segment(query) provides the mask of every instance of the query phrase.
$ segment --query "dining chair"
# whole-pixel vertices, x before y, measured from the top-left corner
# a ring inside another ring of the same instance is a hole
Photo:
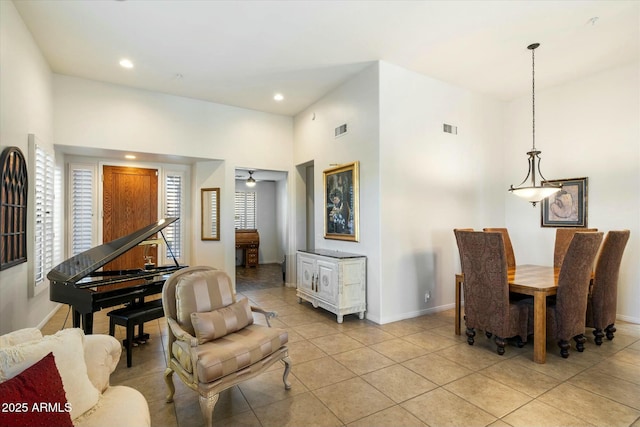
[[[575,232],[572,237],[559,273],[557,294],[555,300],[548,305],[546,322],[547,328],[547,335],[553,337],[557,340],[561,356],[565,358],[569,357],[570,341],[572,337],[576,343],[576,348],[579,352],[583,351],[586,340],[584,336],[588,294],[594,260],[603,238],[603,232]],[[529,305],[529,314],[532,319],[533,304]]]
[[[576,232],[596,232],[599,230],[596,228],[557,228],[556,231],[554,251],[554,268],[560,268],[570,243],[573,237]]]
[[[517,346],[522,347],[527,340],[528,332],[528,306],[524,301],[516,302],[511,302],[509,298],[509,290],[507,260],[502,234],[495,232],[458,231],[456,235],[461,253],[462,270],[464,275],[465,317],[467,341],[469,345],[474,345],[475,329],[484,330],[488,337],[494,334],[498,354],[502,356],[505,352],[506,338],[517,337]]]
[[[458,248],[460,258],[460,262],[462,262],[462,253],[459,238],[459,233],[465,231],[474,231],[474,229],[472,228],[455,228],[453,229],[456,240],[456,241]]]
[[[514,251],[512,245],[507,228],[484,228],[483,231],[488,232],[500,232],[503,238],[507,260],[507,265],[510,270],[516,267],[516,263]]]
[[[607,340],[612,340],[614,337],[617,306],[617,291],[619,272],[622,257],[630,234],[630,230],[608,231],[602,245],[596,263],[595,273],[592,282],[587,301],[586,326],[594,328],[595,344],[601,345],[606,331]]]

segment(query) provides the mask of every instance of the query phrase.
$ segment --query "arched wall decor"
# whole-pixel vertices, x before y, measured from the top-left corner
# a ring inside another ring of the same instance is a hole
[[[27,165],[21,150],[17,147],[6,147],[0,157],[1,176],[0,187],[0,270],[4,270],[16,265],[27,261],[27,214],[28,180]]]

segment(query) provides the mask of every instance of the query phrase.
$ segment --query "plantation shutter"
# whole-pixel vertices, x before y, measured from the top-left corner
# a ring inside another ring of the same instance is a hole
[[[77,166],[72,166],[70,171],[71,201],[71,225],[70,223],[71,237],[70,247],[72,257],[93,247],[94,226],[94,169],[90,167],[85,168]]]
[[[256,229],[256,192],[235,192],[235,229]]]
[[[183,184],[183,179],[182,175],[178,175],[168,174],[165,183],[165,204],[167,216],[172,217],[181,217],[181,212]],[[169,244],[174,256],[179,259],[182,255],[182,226],[181,221],[177,221],[164,229],[163,233]],[[167,249],[167,259],[171,259],[171,253]]]
[[[34,194],[35,194],[34,201],[35,223],[34,232],[34,281],[36,285],[44,281],[47,272],[53,267],[54,259],[54,200],[54,182],[55,176],[53,156],[45,151],[35,143],[35,156],[34,175],[35,179]]]

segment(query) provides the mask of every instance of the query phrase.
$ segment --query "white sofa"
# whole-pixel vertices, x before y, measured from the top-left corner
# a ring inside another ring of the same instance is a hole
[[[71,419],[74,426],[92,427],[105,426],[150,427],[150,414],[146,398],[138,391],[128,386],[110,386],[109,381],[110,374],[115,370],[122,352],[121,344],[113,336],[98,334],[85,336],[82,330],[75,328],[62,330],[53,335],[43,336],[38,328],[26,328],[0,336],[0,384],[19,375],[25,370],[43,359],[48,353],[52,352],[62,381]]]

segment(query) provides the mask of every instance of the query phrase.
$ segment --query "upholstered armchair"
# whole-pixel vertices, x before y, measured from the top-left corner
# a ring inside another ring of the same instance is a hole
[[[507,260],[507,266],[510,270],[516,267],[516,262],[515,255],[507,228],[484,228],[483,231],[488,232],[499,232],[502,234],[504,243]]]
[[[576,232],[596,232],[599,230],[596,228],[557,228],[556,232],[554,248],[554,268],[561,268],[564,258],[573,237]]]
[[[619,272],[622,257],[630,234],[630,230],[609,231],[605,238],[596,262],[595,272],[587,302],[586,326],[594,328],[595,344],[601,345],[606,331],[607,340],[612,340],[614,337],[617,306],[617,291]]]
[[[555,300],[547,308],[547,335],[555,338],[561,350],[561,355],[564,359],[569,356],[570,341],[572,337],[576,343],[576,348],[579,352],[583,352],[586,339],[584,335],[588,293],[593,263],[603,237],[603,232],[578,232],[573,235],[565,256],[559,273],[557,294]],[[533,305],[530,305],[530,313],[533,313]]]
[[[469,345],[474,345],[475,329],[484,330],[488,338],[495,334],[495,342],[497,346],[497,353],[501,355],[505,353],[506,338],[513,337],[518,337],[518,346],[522,347],[526,341],[529,332],[527,304],[521,301],[512,303],[509,298],[509,292],[507,259],[502,234],[498,232],[476,232],[455,230],[461,256],[462,271],[464,275],[465,317],[467,341]]]
[[[204,266],[196,266],[178,270],[167,279],[163,288],[163,305],[168,327],[167,368],[164,375],[168,389],[167,402],[172,402],[175,390],[172,378],[174,371],[186,385],[199,393],[200,406],[207,427],[212,427],[213,411],[220,392],[264,372],[277,361],[282,361],[285,366],[283,377],[285,389],[291,389],[287,379],[291,366],[287,347],[288,337],[287,330],[270,327],[269,319],[276,314],[250,306],[247,299],[236,300],[230,277],[225,272]],[[268,326],[253,324],[253,312],[264,315]]]

